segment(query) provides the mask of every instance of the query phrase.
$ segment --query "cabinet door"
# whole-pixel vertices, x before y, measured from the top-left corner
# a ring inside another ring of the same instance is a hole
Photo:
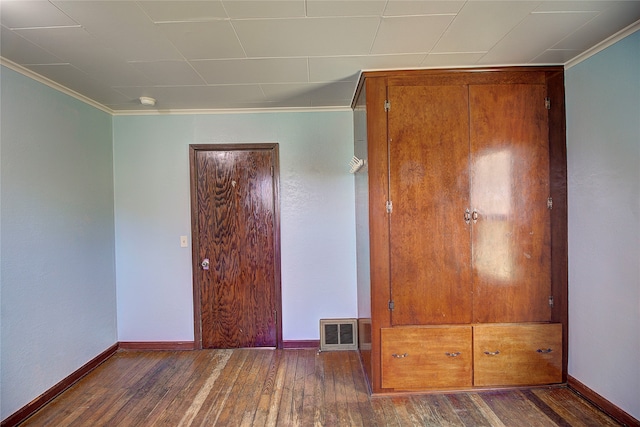
[[[400,389],[430,389],[460,387],[470,387],[472,383],[472,326],[454,326],[452,327],[434,327],[382,328],[381,334],[382,387]]]
[[[525,385],[548,384],[562,382],[562,324],[532,324],[530,325],[478,325],[473,327],[474,369],[474,386]]]
[[[551,313],[549,298],[551,294],[550,271],[550,215],[547,205],[549,194],[548,124],[545,103],[545,85],[471,85],[469,89],[471,164],[471,204],[473,211],[472,261],[473,269],[473,321],[479,323],[549,321]]]
[[[471,323],[470,226],[465,223],[464,216],[469,204],[468,90],[465,85],[455,86],[388,86],[388,94],[391,106],[388,116],[390,201],[394,204],[389,218],[391,299],[395,302],[391,320],[393,325]]]

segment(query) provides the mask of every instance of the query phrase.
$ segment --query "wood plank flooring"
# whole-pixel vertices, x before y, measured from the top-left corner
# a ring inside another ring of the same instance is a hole
[[[565,387],[554,387],[519,390],[372,397],[368,395],[357,352],[329,352],[317,354],[314,350],[239,349],[235,350],[163,351],[156,352],[134,351],[120,351],[21,425],[28,426],[340,426],[619,426],[615,421]]]

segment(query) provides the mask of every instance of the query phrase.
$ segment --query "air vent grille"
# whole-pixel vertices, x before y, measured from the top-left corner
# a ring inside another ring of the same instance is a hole
[[[320,319],[320,351],[345,350],[357,350],[358,346],[357,329],[357,319]]]

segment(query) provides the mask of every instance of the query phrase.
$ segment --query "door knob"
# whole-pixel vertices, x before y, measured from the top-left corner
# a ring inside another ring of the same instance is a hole
[[[201,262],[201,266],[203,270],[209,270],[210,262],[211,261],[207,258],[206,258]]]

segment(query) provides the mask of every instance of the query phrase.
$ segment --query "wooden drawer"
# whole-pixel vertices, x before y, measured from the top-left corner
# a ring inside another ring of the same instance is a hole
[[[562,381],[562,324],[514,324],[512,325],[478,325],[473,327],[474,381],[474,386],[529,385],[558,383]]]
[[[381,328],[381,344],[382,388],[405,389],[430,389],[460,387],[470,387],[472,383],[472,326],[455,326],[451,327],[425,327]]]

